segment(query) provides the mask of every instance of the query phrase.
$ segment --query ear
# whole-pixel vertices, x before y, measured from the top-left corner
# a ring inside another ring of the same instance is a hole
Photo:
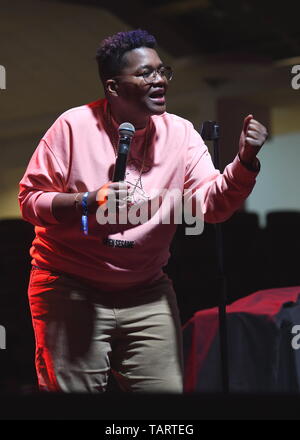
[[[108,94],[114,96],[118,96],[118,86],[117,82],[113,79],[107,79],[105,83],[105,87]]]

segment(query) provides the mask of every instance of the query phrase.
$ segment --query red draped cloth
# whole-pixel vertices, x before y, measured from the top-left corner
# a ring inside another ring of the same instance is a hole
[[[227,307],[228,346],[230,391],[235,392],[300,392],[300,350],[293,348],[292,341],[295,336],[295,326],[300,324],[300,286],[265,290],[259,291],[237,301]],[[185,392],[217,392],[222,390],[221,379],[221,368],[219,336],[218,308],[198,311],[183,327],[185,364]]]

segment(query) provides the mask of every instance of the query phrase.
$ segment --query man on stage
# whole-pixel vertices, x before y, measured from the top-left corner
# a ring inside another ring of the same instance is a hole
[[[123,391],[181,393],[183,388],[181,327],[174,290],[171,282],[161,269],[167,264],[170,244],[176,229],[175,220],[165,223],[157,221],[164,205],[160,203],[150,218],[139,224],[121,224],[119,215],[116,224],[100,224],[99,211],[107,208],[109,199],[115,200],[118,209],[128,209],[151,205],[153,188],[169,191],[175,190],[188,196],[192,212],[201,212],[207,222],[223,222],[241,205],[253,189],[260,165],[256,156],[267,137],[267,129],[250,115],[245,118],[239,143],[239,151],[233,162],[226,167],[223,174],[214,168],[205,144],[190,122],[178,116],[166,112],[166,93],[173,71],[163,63],[155,49],[156,39],[145,31],[137,30],[117,34],[101,42],[97,55],[100,76],[105,92],[105,98],[67,111],[58,118],[42,138],[31,159],[20,184],[19,202],[24,219],[35,225],[36,235],[31,248],[32,266],[28,292],[36,341],[36,366],[40,390],[48,391],[102,393],[106,389],[109,375],[112,370]],[[124,181],[112,183],[118,148],[118,127],[125,122],[131,123],[136,128],[130,149]]]

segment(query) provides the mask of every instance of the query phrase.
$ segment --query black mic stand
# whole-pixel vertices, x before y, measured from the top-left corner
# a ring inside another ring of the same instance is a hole
[[[229,392],[229,379],[228,356],[227,325],[226,313],[227,295],[227,285],[224,264],[224,257],[223,240],[222,227],[220,223],[214,224],[216,235],[216,243],[217,257],[220,292],[219,297],[219,326],[220,348],[221,358],[222,380],[223,392],[228,395]],[[219,125],[214,121],[206,121],[202,124],[201,137],[205,140],[213,140],[214,158],[214,165],[216,169],[220,169],[219,146]]]

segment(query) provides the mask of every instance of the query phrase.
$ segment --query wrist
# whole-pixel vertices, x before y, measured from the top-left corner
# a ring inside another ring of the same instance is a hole
[[[84,193],[78,193],[76,194],[75,195],[74,204],[75,208],[75,212],[81,215],[82,213],[82,198]]]
[[[95,213],[97,211],[97,207],[98,207],[96,199],[97,191],[92,191],[94,192],[88,192],[88,195],[86,199],[87,210],[89,214]],[[82,216],[83,212],[83,208],[82,203],[85,192],[82,192],[75,194],[74,203],[75,208],[75,212]]]
[[[97,200],[97,194],[98,190],[94,191],[89,193],[87,201],[88,211],[91,215],[92,214],[96,213],[98,207]]]
[[[238,156],[241,163],[247,170],[254,172],[258,172],[260,169],[260,163],[257,157],[255,155],[255,157],[250,159],[246,159],[241,157],[240,153],[238,153]]]

